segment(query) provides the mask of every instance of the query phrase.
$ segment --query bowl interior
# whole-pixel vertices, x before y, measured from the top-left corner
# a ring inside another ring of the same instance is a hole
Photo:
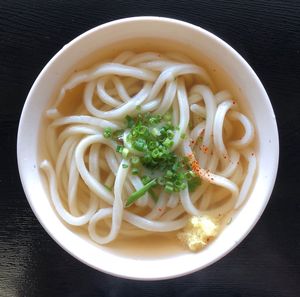
[[[150,17],[141,17],[116,21],[95,28],[83,34],[64,47],[45,67],[32,87],[25,104],[20,121],[18,137],[18,162],[21,179],[28,200],[37,218],[50,235],[68,252],[83,262],[99,270],[122,277],[138,279],[159,279],[175,277],[200,269],[216,261],[226,254],[240,242],[253,227],[265,208],[272,191],[278,166],[278,137],[275,117],[267,95],[257,76],[245,61],[228,45],[207,31],[189,24],[170,19]],[[256,180],[248,200],[236,214],[231,224],[227,226],[217,239],[201,252],[196,254],[183,251],[178,242],[170,244],[169,239],[157,237],[155,250],[145,241],[142,246],[127,240],[123,246],[114,245],[100,246],[88,239],[82,229],[68,227],[57,216],[48,197],[48,190],[39,168],[40,158],[46,154],[43,139],[45,121],[43,117],[44,112],[55,99],[61,85],[74,70],[82,69],[109,56],[113,56],[124,49],[162,51],[180,51],[187,54],[208,70],[212,78],[217,84],[218,89],[229,88],[256,125],[256,150],[258,165]]]

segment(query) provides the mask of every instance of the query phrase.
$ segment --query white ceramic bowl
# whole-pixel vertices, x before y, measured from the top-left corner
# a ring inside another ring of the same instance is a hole
[[[153,280],[171,278],[187,274],[203,268],[215,262],[224,256],[242,241],[257,222],[266,206],[273,188],[277,172],[279,153],[278,135],[275,117],[268,97],[259,79],[244,59],[232,48],[216,36],[201,28],[178,20],[156,17],[136,17],[114,21],[95,28],[81,35],[62,48],[48,63],[37,78],[28,95],[22,114],[19,126],[17,145],[18,166],[24,190],[30,205],[37,218],[48,233],[60,246],[80,261],[98,270],[117,276],[134,279]],[[97,245],[67,227],[58,217],[48,198],[39,167],[39,146],[41,142],[39,132],[43,114],[55,93],[76,65],[94,52],[117,42],[125,41],[134,38],[158,38],[180,42],[183,47],[191,48],[204,54],[227,73],[245,101],[249,113],[256,126],[256,151],[258,158],[258,166],[257,175],[253,189],[249,198],[220,236],[205,249],[197,254],[186,252],[155,257],[155,250],[151,257],[137,255],[133,256],[124,255],[111,248]]]

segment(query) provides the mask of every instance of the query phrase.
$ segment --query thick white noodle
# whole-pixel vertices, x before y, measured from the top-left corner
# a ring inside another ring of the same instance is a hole
[[[175,208],[178,204],[179,202],[179,198],[178,194],[174,193],[172,194],[171,194],[167,203],[167,207],[171,208]]]
[[[66,92],[67,91],[74,88],[80,84],[92,81],[102,76],[109,75],[118,75],[123,76],[132,77],[146,81],[153,81],[156,79],[156,75],[154,72],[147,70],[121,64],[115,63],[108,63],[98,66],[93,69],[79,72],[75,73],[62,88],[59,95],[58,99],[55,106],[59,106]]]
[[[84,214],[80,216],[74,216],[66,210],[62,203],[62,200],[58,193],[57,189],[57,185],[56,176],[54,170],[49,161],[45,160],[40,164],[40,168],[47,174],[50,189],[50,193],[51,199],[55,208],[57,212],[63,220],[67,222],[68,224],[77,226],[84,225],[89,222],[92,216],[95,212],[97,209],[97,203],[92,203],[89,210]]]
[[[173,150],[177,149],[176,148],[180,143],[182,139],[181,135],[183,135],[186,131],[188,127],[189,119],[189,108],[188,104],[186,91],[185,86],[183,79],[179,78],[178,81],[177,95],[179,110],[179,129],[176,133],[174,137],[174,144],[172,147]]]
[[[191,93],[196,93],[201,94],[203,98],[205,103],[206,113],[206,123],[204,135],[202,144],[208,149],[208,153],[210,152],[211,148],[211,139],[213,132],[213,126],[216,110],[216,104],[214,96],[210,88],[204,85],[196,85],[191,89]],[[202,168],[206,168],[208,160],[208,155],[201,151],[200,153],[200,157],[198,160]]]
[[[93,240],[100,244],[105,244],[110,242],[114,240],[117,236],[121,227],[122,220],[123,214],[123,209],[122,190],[125,180],[129,170],[129,165],[127,161],[123,160],[120,164],[117,174],[114,187],[114,198],[112,210],[111,214],[112,218],[112,222],[111,229],[108,235],[104,236],[99,236],[96,232],[95,226],[98,220],[96,214],[92,217],[89,223],[88,229],[90,235]],[[126,168],[122,167],[125,163],[128,167]]]
[[[204,121],[200,123],[196,126],[194,128],[191,132],[190,134],[190,138],[195,141],[201,136],[202,132],[204,132],[205,126],[205,121]]]
[[[171,81],[166,84],[166,90],[160,106],[156,109],[155,114],[165,114],[170,108],[172,104],[176,94],[177,85],[176,81]]]
[[[225,147],[225,145],[223,141],[223,128],[224,120],[225,116],[229,109],[233,107],[233,102],[231,101],[225,101],[218,105],[218,107],[215,116],[213,127],[213,137],[216,150],[219,155],[220,158],[228,157],[227,151]]]
[[[232,100],[232,95],[227,90],[223,90],[215,94],[216,103],[219,104],[224,101],[227,100]]]
[[[249,145],[252,141],[254,138],[254,128],[252,124],[248,118],[244,115],[239,112],[235,111],[231,111],[229,117],[230,115],[230,118],[235,120],[239,120],[243,126],[245,131],[244,135],[241,139],[233,141],[230,142],[229,145],[233,146],[239,149]]]
[[[188,218],[187,216],[176,220],[164,221],[159,221],[147,219],[145,218],[125,210],[123,212],[123,220],[141,229],[146,231],[159,232],[169,232],[178,230],[182,228],[186,225]],[[88,230],[91,237],[95,236],[96,242],[99,237],[96,233],[96,225],[98,221],[111,217],[113,212],[113,208],[105,208],[99,210],[92,218],[89,223]]]
[[[118,171],[119,163],[120,163],[115,154],[114,150],[108,147],[107,146],[104,151],[104,158],[105,158],[109,168],[109,171],[113,173],[116,177]],[[134,189],[130,183],[126,181],[124,187],[124,189],[129,196],[134,190]]]
[[[242,152],[243,156],[247,159],[248,165],[246,176],[244,179],[237,202],[236,201],[235,209],[239,208],[245,201],[246,197],[250,190],[255,173],[256,169],[256,158],[253,152],[252,152],[248,149]]]
[[[73,126],[69,126],[62,131],[57,139],[57,142],[59,146],[63,145],[63,144],[66,140],[66,139],[72,135],[78,135],[83,134],[81,135],[87,134],[91,135],[96,134],[100,134],[101,132],[101,130],[99,128],[91,126],[85,125],[77,125]]]
[[[162,191],[157,202],[151,211],[144,217],[152,220],[157,219],[165,212],[167,203],[168,201],[167,193]]]
[[[94,106],[92,101],[95,88],[95,82],[93,81],[86,84],[84,95],[84,102],[87,109],[93,116],[106,119],[123,119],[128,114],[132,113],[132,111],[136,109],[136,107],[143,103],[147,97],[151,88],[151,83],[145,83],[144,87],[140,91],[137,95],[136,95],[128,102],[113,110],[109,111],[103,111],[99,110]]]
[[[108,203],[112,205],[114,200],[114,197],[111,192],[107,190],[107,188],[102,185],[95,177],[90,174],[84,163],[84,155],[87,148],[91,145],[95,143],[101,143],[110,146],[115,149],[113,142],[109,141],[100,135],[95,135],[91,136],[84,137],[80,142],[77,147],[75,153],[75,157],[77,168],[82,178],[86,184],[90,189],[93,192],[104,200]]]
[[[48,127],[56,127],[64,125],[73,124],[85,124],[94,126],[102,129],[106,128],[110,128],[115,130],[121,128],[118,124],[102,119],[90,116],[83,115],[79,115],[77,116],[69,116],[57,119],[58,120],[53,121],[51,125]]]
[[[124,103],[119,100],[114,98],[108,94],[105,90],[105,85],[107,81],[106,77],[101,79],[100,78],[96,84],[96,88],[97,92],[96,92],[100,100],[106,104],[113,107],[116,107]]]
[[[206,111],[204,107],[197,104],[193,104],[190,106],[190,110],[194,113],[198,115],[203,118],[207,117],[206,116]]]

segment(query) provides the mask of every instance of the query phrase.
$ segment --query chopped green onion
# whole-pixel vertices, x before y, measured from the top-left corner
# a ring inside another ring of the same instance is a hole
[[[181,190],[187,189],[185,188],[187,187],[186,183],[181,183],[180,186],[177,187]]]
[[[150,154],[148,153],[146,153],[142,159],[142,160],[145,166],[148,162],[149,164],[152,160],[152,158]]]
[[[182,182],[178,180],[174,182],[174,186],[180,189],[185,189],[186,186],[185,183]]]
[[[168,138],[167,137],[163,143],[164,146],[169,148],[170,147],[174,144],[173,140],[172,140]]]
[[[160,156],[160,152],[159,152],[158,148],[156,148],[152,151],[151,156],[154,158],[158,158]]]
[[[159,115],[154,115],[156,116],[151,116],[148,121],[149,121],[149,124],[152,125],[160,123],[161,119],[161,116]]]
[[[166,187],[167,186],[173,187],[173,182],[169,181],[167,181],[166,183]]]
[[[151,178],[148,176],[143,176],[141,179],[143,184],[145,185],[151,181]]]
[[[140,151],[144,151],[146,148],[146,141],[144,139],[140,138],[138,139],[133,143],[133,147],[137,150]]]
[[[135,122],[133,118],[131,116],[127,115],[125,119],[127,120],[127,126],[128,128],[132,128],[134,126]]]
[[[183,132],[180,137],[182,139],[184,139],[186,136],[185,132],[184,134]]]
[[[122,152],[124,148],[123,146],[119,145],[117,145],[116,150],[118,153],[122,153]]]
[[[123,158],[127,158],[128,154],[129,154],[129,150],[127,148],[123,148],[122,152],[122,156]]]
[[[167,130],[167,136],[168,138],[173,139],[174,137],[174,132],[171,130]]]
[[[159,143],[156,141],[150,141],[148,144],[148,148],[149,150],[153,150],[159,146]]]
[[[168,178],[174,177],[173,176],[173,172],[171,170],[167,170],[166,174],[164,175]]]
[[[166,121],[170,121],[172,118],[171,112],[170,114],[169,112],[167,113],[163,116],[164,121],[165,120]]]
[[[109,127],[108,127],[104,129],[103,136],[106,138],[110,138],[112,135],[112,129]]]
[[[134,175],[138,175],[139,171],[139,169],[137,168],[133,168],[132,171],[133,176]]]
[[[140,128],[139,126],[137,130],[140,135],[142,135],[146,134],[146,133],[148,130],[149,129],[145,126],[140,126]]]
[[[133,156],[133,158],[132,156],[130,160],[132,165],[138,165],[140,162],[140,158],[136,156]]]
[[[153,128],[151,131],[151,134],[154,136],[160,136],[160,132],[157,128]]]
[[[194,192],[197,187],[201,184],[201,181],[199,177],[197,176],[195,177],[194,177],[190,180],[188,182],[188,187],[190,192]]]
[[[172,186],[168,185],[166,185],[164,189],[166,192],[171,193],[175,190],[174,189]]]
[[[157,180],[158,184],[164,186],[165,184],[166,183],[164,178],[163,177],[159,177]]]
[[[129,206],[144,195],[149,189],[156,185],[156,179],[153,179],[145,185],[140,189],[137,191],[133,193],[129,196],[125,205],[127,207]]]
[[[126,163],[122,164],[122,166],[124,169],[128,168],[128,164],[124,164]]]
[[[188,180],[190,180],[194,177],[196,177],[196,174],[191,170],[185,173],[185,178]]]

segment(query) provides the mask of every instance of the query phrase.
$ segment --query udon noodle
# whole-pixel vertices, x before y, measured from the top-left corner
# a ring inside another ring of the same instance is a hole
[[[237,103],[227,90],[216,91],[213,81],[205,70],[186,57],[178,53],[160,53],[152,52],[136,53],[126,50],[112,60],[73,74],[62,87],[54,106],[47,111],[49,122],[46,139],[49,157],[41,162],[40,166],[47,176],[51,200],[61,219],[71,226],[87,226],[87,231],[91,239],[99,244],[106,244],[113,241],[121,234],[125,236],[135,236],[146,235],[150,232],[170,232],[184,229],[189,218],[194,216],[216,218],[222,226],[225,218],[244,203],[248,195],[254,178],[256,167],[256,158],[253,152],[254,127],[248,117],[240,111]],[[139,116],[141,120],[148,115],[159,115],[162,120],[166,114],[173,128],[169,150],[171,155],[186,158],[187,166],[192,173],[202,180],[193,192],[185,185],[178,191],[164,191],[160,186],[152,188],[158,199],[152,199],[150,189],[129,205],[125,205],[128,198],[146,186],[141,176],[147,174],[157,181],[157,176],[166,174],[157,166],[155,170],[151,170],[140,164],[140,175],[135,173],[129,156],[136,156],[143,159],[144,153],[133,148],[127,140],[130,132],[125,120],[129,116],[134,122]],[[59,109],[67,92],[79,86],[84,86],[82,100],[72,114],[66,114]],[[118,138],[106,137],[104,131],[124,133]],[[121,143],[123,150],[123,154],[117,149]]]

